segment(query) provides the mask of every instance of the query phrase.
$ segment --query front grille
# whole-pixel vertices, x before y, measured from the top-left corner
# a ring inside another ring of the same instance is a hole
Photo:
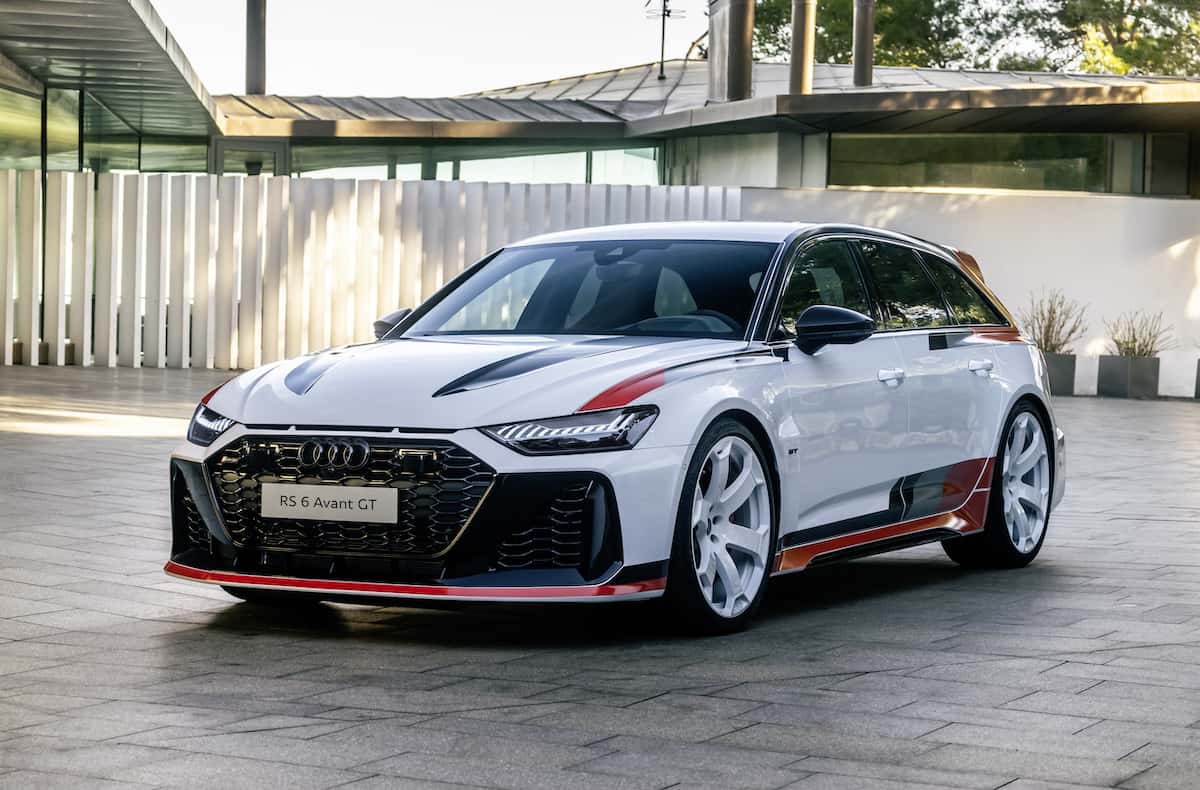
[[[364,466],[351,471],[314,461],[300,452],[308,437],[287,438],[247,437],[228,446],[208,462],[208,471],[224,525],[238,548],[275,549],[326,554],[356,555],[431,556],[445,551],[461,533],[493,482],[496,472],[475,456],[450,442],[368,439],[369,452]],[[385,524],[263,518],[260,514],[260,491],[263,483],[323,484],[332,486],[392,488],[398,490],[398,518],[396,524]]]
[[[511,533],[500,542],[498,549],[498,566],[507,569],[558,568],[579,568],[583,561],[591,494],[594,484],[589,481],[565,485],[543,511],[536,516],[528,527]]]
[[[193,547],[208,552],[211,547],[211,536],[198,511],[195,504],[190,495],[183,493],[182,502],[184,517],[184,524],[189,542]]]

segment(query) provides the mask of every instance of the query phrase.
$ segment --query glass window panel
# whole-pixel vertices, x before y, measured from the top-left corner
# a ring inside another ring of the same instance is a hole
[[[40,169],[41,102],[39,98],[0,88],[0,169]]]
[[[1157,195],[1186,195],[1188,191],[1188,137],[1184,134],[1154,134],[1149,136],[1150,176],[1148,192]]]
[[[511,182],[520,183],[582,183],[586,181],[586,152],[578,152],[467,160],[461,161],[460,178],[467,181]],[[439,166],[439,179],[443,175]]]
[[[930,274],[942,291],[957,323],[961,325],[978,324],[1003,324],[1003,320],[977,289],[967,281],[966,277],[946,261],[931,255],[923,255]]]
[[[136,171],[138,166],[138,136],[131,128],[89,95],[84,93],[84,141],[85,167],[96,172],[125,171]]]
[[[74,171],[78,169],[79,141],[79,92],[74,90],[50,89],[47,92],[47,169],[53,171],[57,170]]]
[[[655,147],[640,149],[608,150],[598,150],[593,153],[592,176],[592,183],[605,184],[659,185],[658,151]]]
[[[1105,192],[1108,188],[1108,141],[1106,135],[1066,134],[980,134],[880,135],[834,134],[831,138],[830,161],[830,184],[914,187],[928,186],[1063,190]]]
[[[859,246],[883,309],[885,328],[890,329],[948,326],[950,321],[939,291],[912,250],[896,245],[874,242],[861,242]]]
[[[206,140],[190,140],[186,139],[172,140],[163,139],[155,140],[143,139],[141,153],[141,168],[143,172],[206,172],[208,165],[208,148]]]
[[[795,337],[795,322],[808,307],[819,304],[849,308],[870,316],[869,303],[850,249],[844,241],[826,241],[805,249],[797,260],[782,298],[777,335],[788,338]]]
[[[238,174],[259,175],[274,175],[276,171],[275,153],[269,151],[255,150],[247,150],[228,148],[224,150],[223,161],[223,174],[228,175]]]

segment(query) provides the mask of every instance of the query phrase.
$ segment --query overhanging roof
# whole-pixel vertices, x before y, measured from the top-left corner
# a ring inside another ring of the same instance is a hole
[[[788,63],[755,63],[753,74],[753,99],[722,104],[707,104],[707,62],[677,60],[666,63],[667,80],[656,80],[657,63],[487,91],[474,95],[500,98],[604,100],[618,102],[658,102],[659,113],[630,120],[627,131],[632,138],[779,130],[881,132],[1038,132],[1174,130],[1200,128],[1200,81],[1194,78],[876,67],[874,85],[863,89],[853,85],[852,66],[840,64],[816,64],[812,96],[788,96]]]
[[[148,0],[5,0],[0,3],[0,53],[48,87],[84,89],[135,130],[147,135],[206,135],[222,124],[215,105],[171,34]]]
[[[418,98],[396,97],[244,96],[222,95],[215,98],[219,110],[226,116],[225,132],[232,136],[265,136],[327,138],[447,139],[608,139],[625,137],[627,121],[656,114],[660,107],[652,102],[630,102],[473,98]]]

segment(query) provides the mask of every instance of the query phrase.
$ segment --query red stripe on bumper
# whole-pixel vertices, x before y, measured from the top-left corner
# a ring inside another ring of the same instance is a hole
[[[665,578],[630,583],[552,587],[461,587],[438,585],[421,585],[323,580],[241,574],[230,572],[199,569],[169,561],[164,568],[165,573],[187,579],[209,583],[262,588],[282,588],[320,592],[358,594],[420,598],[432,598],[492,600],[496,599],[535,600],[621,596],[663,590],[667,584]]]

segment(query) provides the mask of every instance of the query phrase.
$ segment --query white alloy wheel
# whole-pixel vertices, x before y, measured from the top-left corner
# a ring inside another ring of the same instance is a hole
[[[691,524],[694,567],[702,595],[714,612],[725,618],[736,618],[752,604],[765,580],[770,554],[772,512],[768,482],[758,455],[747,441],[736,435],[727,435],[718,440],[708,452],[695,487]]]
[[[1016,550],[1026,555],[1038,546],[1047,522],[1051,480],[1049,452],[1043,429],[1040,422],[1033,413],[1027,411],[1019,414],[1013,422],[1009,432],[1002,470],[1003,512],[1008,534]]]

